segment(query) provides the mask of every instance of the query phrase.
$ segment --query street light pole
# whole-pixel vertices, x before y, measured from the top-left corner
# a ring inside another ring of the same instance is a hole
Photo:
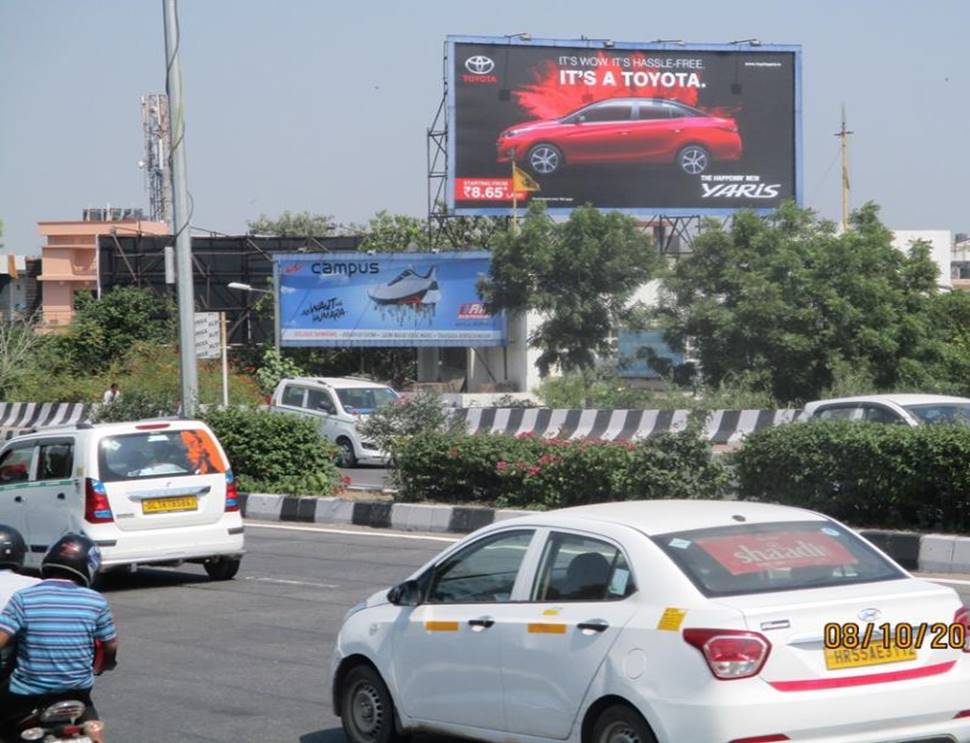
[[[194,333],[194,298],[189,221],[190,217],[186,171],[184,132],[184,109],[178,49],[180,40],[176,0],[163,0],[166,59],[166,92],[168,96],[170,112],[169,119],[171,147],[172,198],[172,232],[175,237],[177,298],[179,323],[179,349],[182,416],[189,417],[194,415],[198,399],[198,375]]]

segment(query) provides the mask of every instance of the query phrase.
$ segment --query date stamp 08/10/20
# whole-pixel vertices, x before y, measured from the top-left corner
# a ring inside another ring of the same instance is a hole
[[[958,622],[948,623],[893,624],[889,623],[878,624],[870,623],[861,627],[855,623],[828,623],[824,625],[823,639],[825,650],[866,650],[870,648],[917,650],[926,646],[931,649],[966,649],[968,641],[968,630],[966,625]]]

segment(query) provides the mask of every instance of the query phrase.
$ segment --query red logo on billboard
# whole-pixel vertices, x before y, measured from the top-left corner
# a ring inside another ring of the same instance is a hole
[[[838,540],[819,532],[806,532],[786,531],[782,532],[749,534],[741,536],[715,537],[697,540],[697,545],[709,554],[733,575],[738,575],[755,572],[817,566],[837,566],[857,563],[856,559]]]
[[[462,81],[471,84],[497,84],[497,77],[493,75],[484,75],[462,74]]]
[[[458,319],[486,319],[492,316],[487,311],[484,303],[480,302],[464,303],[460,305],[458,313]]]
[[[296,262],[287,265],[284,269],[284,273],[288,274],[292,274],[297,273],[302,269],[303,265],[302,263]]]

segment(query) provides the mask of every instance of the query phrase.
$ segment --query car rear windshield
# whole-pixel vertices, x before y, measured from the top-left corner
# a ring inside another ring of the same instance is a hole
[[[344,409],[350,413],[371,413],[379,407],[397,400],[398,396],[394,391],[386,387],[376,387],[372,388],[349,388],[336,390],[337,394]]]
[[[181,430],[177,431],[156,431],[108,436],[100,441],[98,454],[100,480],[107,482],[158,477],[174,477],[205,474],[225,473],[227,465],[209,433],[204,430]]]
[[[924,424],[934,424],[943,423],[970,426],[970,404],[964,403],[941,403],[939,404],[927,404],[903,406],[906,410],[914,415]]]
[[[827,521],[779,522],[767,524],[743,524],[706,529],[666,533],[651,538],[663,550],[705,595],[713,597],[796,590],[889,580],[905,577],[896,567],[854,534],[834,522]]]

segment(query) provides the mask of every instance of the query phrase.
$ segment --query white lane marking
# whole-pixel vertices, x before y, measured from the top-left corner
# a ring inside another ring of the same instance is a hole
[[[298,526],[267,524],[259,524],[245,521],[246,528],[261,528],[298,531],[316,533],[324,533],[355,536],[388,538],[393,539],[418,540],[424,540],[451,543],[457,542],[458,538],[419,535],[390,532],[374,532]]]
[[[970,585],[970,580],[949,579],[935,578],[924,578],[932,582],[943,583],[955,584],[960,585]]]
[[[339,587],[338,585],[296,580],[251,576],[246,576],[243,580],[248,580],[262,582],[287,585],[309,586],[321,588],[334,589]]]

